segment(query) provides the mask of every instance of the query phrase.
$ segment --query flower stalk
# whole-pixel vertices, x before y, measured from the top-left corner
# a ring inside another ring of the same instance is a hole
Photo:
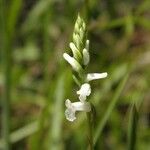
[[[89,46],[89,41],[87,38],[87,34],[85,21],[78,15],[74,28],[73,36],[72,38],[72,42],[70,42],[69,46],[72,52],[72,55],[74,56],[71,56],[66,53],[63,54],[64,59],[70,64],[73,70],[73,78],[75,82],[76,82],[80,89],[76,92],[78,96],[79,101],[77,102],[72,103],[68,98],[65,103],[65,104],[67,108],[65,112],[66,118],[68,120],[72,122],[73,121],[76,119],[76,112],[78,111],[82,111],[87,113],[88,128],[88,132],[89,146],[91,150],[93,149],[93,136],[92,132],[93,128],[92,107],[93,107],[90,102],[87,102],[87,97],[90,96],[91,92],[91,87],[89,82],[93,80],[95,80],[107,77],[107,73],[87,73],[87,71],[86,69],[90,61]]]

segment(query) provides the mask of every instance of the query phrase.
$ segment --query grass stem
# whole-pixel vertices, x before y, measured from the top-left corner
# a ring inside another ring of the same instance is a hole
[[[138,117],[138,111],[135,105],[136,104],[134,104],[131,109],[129,120],[128,131],[128,148],[126,149],[131,150],[135,150],[136,148],[136,143],[137,131]]]
[[[2,128],[3,134],[2,132],[4,139],[4,149],[6,150],[10,150],[10,117],[10,100],[11,82],[11,52],[9,46],[9,38],[8,33],[6,29],[6,21],[5,8],[5,4],[4,0],[1,0],[0,2],[2,3],[0,4],[1,10],[1,21],[2,37],[2,47],[4,59],[3,58],[4,75],[5,79],[4,80],[4,90],[3,94],[2,109]]]

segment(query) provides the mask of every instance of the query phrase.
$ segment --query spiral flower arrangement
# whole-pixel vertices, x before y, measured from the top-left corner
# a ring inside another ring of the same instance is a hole
[[[72,42],[70,42],[69,46],[72,52],[73,57],[66,53],[63,54],[64,59],[70,64],[73,70],[73,78],[75,82],[76,82],[80,89],[76,92],[78,96],[79,100],[79,101],[72,103],[68,98],[65,102],[65,104],[67,108],[65,112],[66,119],[70,121],[74,121],[76,118],[76,113],[77,111],[90,112],[91,110],[91,106],[90,102],[87,102],[87,97],[91,94],[91,90],[90,81],[107,77],[107,72],[101,73],[87,73],[87,67],[90,61],[89,46],[89,40],[87,39],[87,35],[86,24],[84,20],[78,15],[77,19],[75,23],[72,40]]]

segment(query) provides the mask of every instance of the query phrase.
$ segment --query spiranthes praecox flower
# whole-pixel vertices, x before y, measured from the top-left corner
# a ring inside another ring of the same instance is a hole
[[[107,72],[103,72],[105,73],[88,73],[86,77],[86,81],[89,82],[90,81],[99,79],[107,77],[108,73],[107,75]]]
[[[79,91],[77,91],[77,93],[79,96],[80,101],[83,102],[86,100],[87,96],[89,96],[91,93],[91,89],[90,84],[86,83],[82,85],[81,86],[81,87]]]
[[[75,102],[71,103],[71,102],[68,98],[65,103],[65,104],[67,108],[65,112],[65,113],[67,120],[72,121],[74,121],[76,118],[75,114],[77,110],[78,111],[82,111],[87,112],[91,111],[91,106],[89,102],[83,102],[85,103],[78,101],[80,102]]]
[[[83,70],[81,66],[77,60],[73,57],[72,57],[66,53],[64,53],[63,56],[66,61],[72,66],[73,70],[78,71],[76,72],[81,72]]]

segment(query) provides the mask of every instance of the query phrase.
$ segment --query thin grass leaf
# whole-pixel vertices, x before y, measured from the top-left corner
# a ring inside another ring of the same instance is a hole
[[[61,136],[62,138],[61,132],[62,134],[62,124],[64,112],[63,111],[64,94],[65,90],[64,92],[65,82],[65,75],[64,73],[60,75],[59,76],[57,83],[56,88],[54,95],[55,95],[54,98],[54,107],[52,115],[53,115],[52,118],[51,135],[50,142],[49,140],[50,144],[50,145],[48,149],[53,150],[58,150],[63,148],[61,148],[62,146],[62,140]]]
[[[2,99],[2,127],[4,142],[3,140],[4,148],[7,150],[10,148],[10,121],[9,123],[10,117],[10,85],[11,85],[10,80],[10,71],[11,73],[9,66],[10,68],[10,58],[11,58],[9,54],[10,50],[7,45],[7,39],[6,24],[6,11],[5,9],[6,5],[4,0],[1,0],[0,3],[0,11],[1,19],[0,17],[1,24],[0,22],[1,28],[1,35],[3,38],[1,43],[1,47],[0,47],[2,52],[3,58],[4,56],[3,62],[5,65],[3,66],[4,72],[4,87],[4,91]]]
[[[150,22],[149,18],[144,17],[146,18],[142,17],[137,17],[135,21],[136,21],[136,25],[137,24],[144,28],[148,30],[150,30]]]
[[[12,74],[12,46],[13,38],[12,38],[14,35],[16,23],[17,23],[19,15],[20,14],[19,11],[21,8],[22,1],[20,0],[16,0],[12,1],[9,9],[9,11],[7,7],[7,3],[3,0],[0,1],[1,16],[2,38],[2,45],[3,57],[4,57],[3,61],[4,67],[3,65],[4,71],[4,78],[5,76],[4,83],[4,89],[2,107],[3,107],[2,114],[2,128],[4,139],[4,148],[5,150],[9,150],[11,148],[10,137],[10,131],[11,127],[10,122],[10,106],[11,98],[12,84],[11,80]]]
[[[32,150],[38,150],[43,149],[44,145],[44,141],[41,145],[40,141],[44,138],[42,137],[45,136],[45,132],[44,132],[46,128],[49,128],[46,126],[49,126],[49,123],[47,123],[47,120],[49,120],[49,115],[51,112],[52,107],[51,109],[52,104],[51,106],[51,101],[53,97],[53,85],[57,83],[56,82],[55,80],[52,80],[49,89],[48,87],[49,91],[49,92],[47,96],[45,96],[44,102],[44,106],[38,119],[38,123],[37,123],[38,125],[36,134],[32,137],[34,138],[31,138],[31,142],[30,146]],[[46,85],[44,82],[45,86],[47,86],[47,82]],[[45,88],[44,89],[45,91]]]
[[[146,11],[150,10],[150,1],[149,0],[146,0],[142,1],[142,2],[139,6],[136,11],[139,15],[140,14]]]
[[[29,124],[24,126],[24,127],[21,128],[15,131],[10,134],[10,141],[12,144],[22,140],[23,139],[31,135],[37,131],[38,127],[38,125],[36,121],[34,122]],[[0,139],[0,149],[4,149],[4,139]]]
[[[112,100],[109,105],[108,108],[104,114],[103,118],[102,118],[98,124],[97,128],[94,135],[94,144],[95,146],[97,142],[102,133],[103,130],[107,122],[107,121],[109,118],[113,110],[116,105],[117,101],[118,101],[122,91],[125,85],[128,78],[129,74],[127,74],[122,81],[117,89],[113,98],[112,99]]]
[[[54,0],[48,0],[44,1],[40,0],[40,2],[39,0],[31,10],[29,13],[28,17],[25,21],[22,27],[22,30],[25,31],[25,32],[30,30],[36,28],[39,20],[44,13],[47,12],[51,5],[53,1],[56,1]]]
[[[129,40],[131,36],[132,36],[134,32],[134,17],[131,13],[130,11],[129,13],[126,17],[125,28],[126,36],[128,36]]]
[[[11,2],[8,15],[7,20],[7,28],[10,35],[11,36],[15,34],[15,27],[17,23],[17,21],[20,15],[20,13],[22,6],[22,0],[15,0],[11,1]]]
[[[134,104],[131,109],[130,116],[129,117],[128,132],[128,148],[126,149],[131,150],[135,150],[136,148],[136,143],[137,131],[138,117],[138,112],[136,107],[135,104]]]

